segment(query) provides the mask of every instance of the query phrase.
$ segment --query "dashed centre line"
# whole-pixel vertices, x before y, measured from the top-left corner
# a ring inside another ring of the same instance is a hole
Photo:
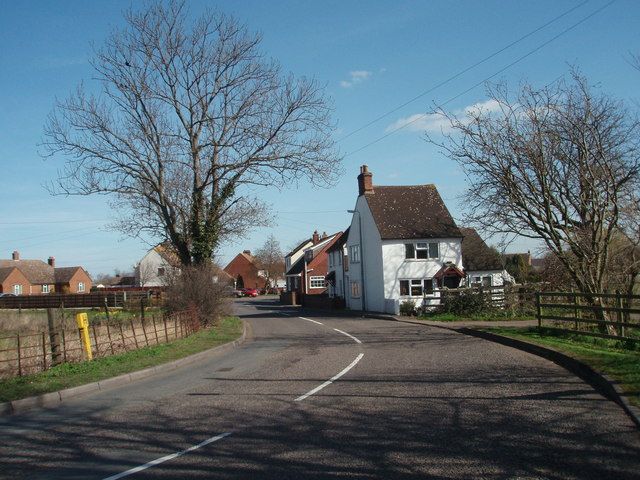
[[[318,321],[304,317],[299,317],[299,318],[316,324],[323,325],[325,325],[324,324]]]
[[[295,399],[296,402],[302,401],[310,396],[314,394],[331,384],[336,380],[340,378],[350,370],[363,358],[364,354],[360,353],[351,364],[344,369],[333,377],[327,381],[311,390],[305,394]]]
[[[232,434],[230,431],[222,434],[209,438],[198,444],[181,451],[153,460],[144,464],[121,473],[107,477],[103,480],[117,480],[126,477],[173,459],[184,455],[216,441],[220,440]]]
[[[353,339],[356,343],[360,344],[362,343],[359,339],[352,335],[346,332],[336,328],[334,328],[334,330]]]

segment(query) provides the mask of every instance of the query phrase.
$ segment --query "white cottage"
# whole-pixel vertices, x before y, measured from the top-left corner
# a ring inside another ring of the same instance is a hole
[[[493,287],[505,285],[507,283],[515,283],[513,277],[504,269],[502,258],[498,252],[488,247],[475,229],[462,227],[460,229],[463,235],[462,250],[463,263],[466,276],[466,286],[472,286]]]
[[[161,243],[148,251],[145,255],[135,267],[135,282],[136,286],[147,287],[157,287],[166,286],[168,277],[173,273],[179,271],[180,262],[177,256],[173,251],[168,243]]]
[[[371,172],[363,164],[358,180],[359,193],[354,210],[346,244],[349,264],[348,272],[345,276],[346,304],[349,309],[397,313],[401,302],[405,300],[415,300],[419,305],[425,295],[440,287],[457,288],[464,277],[461,244],[463,235],[459,230],[434,185],[396,186],[373,186]]]

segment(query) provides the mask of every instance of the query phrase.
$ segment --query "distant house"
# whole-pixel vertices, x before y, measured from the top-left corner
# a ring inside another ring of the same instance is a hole
[[[457,288],[465,277],[462,261],[462,235],[434,185],[392,186],[374,186],[367,166],[362,165],[358,178],[358,195],[346,243],[350,271],[345,275],[346,305],[350,309],[398,313],[400,301],[411,300],[421,303],[423,296],[439,288]]]
[[[149,250],[138,263],[135,268],[134,276],[135,274],[134,285],[144,287],[157,287],[166,286],[168,277],[180,269],[180,262],[179,258],[169,243],[164,242]]]
[[[265,272],[258,269],[255,258],[248,249],[244,251],[236,255],[223,270],[227,274],[234,279],[236,288],[252,288],[261,289],[266,286],[267,281]]]
[[[475,229],[462,227],[460,230],[463,234],[462,249],[462,261],[466,278],[466,282],[467,286],[501,286],[507,283],[514,283],[514,279],[511,276],[503,267],[501,255],[496,251],[488,247]]]
[[[321,237],[316,230],[310,240],[304,242],[285,257],[285,265],[290,265],[285,274],[287,280],[286,287],[287,292],[296,292],[299,294],[314,295],[326,293],[327,289],[327,275],[329,271],[329,258],[328,251],[338,238],[342,232],[330,235],[323,233]],[[292,262],[293,257],[297,259]]]
[[[55,257],[49,257],[47,262],[39,260],[21,260],[19,252],[14,250],[11,260],[0,260],[0,293],[11,293],[17,295],[33,295],[54,293],[88,293],[91,289],[92,281],[85,269],[80,266],[66,267],[55,267]]]
[[[349,235],[349,227],[334,241],[331,247],[326,250],[329,258],[329,262],[327,278],[328,288],[328,293],[330,297],[345,298],[345,291],[346,279],[348,276],[349,266],[346,243]]]

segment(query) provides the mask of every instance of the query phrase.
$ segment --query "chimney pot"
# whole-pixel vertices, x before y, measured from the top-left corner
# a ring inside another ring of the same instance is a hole
[[[375,193],[374,192],[372,181],[372,173],[368,169],[368,165],[362,165],[360,168],[360,173],[357,178],[358,181],[359,195]]]
[[[55,257],[51,256],[48,259],[48,265],[52,266],[50,267],[55,267]]]
[[[20,260],[20,255],[18,251],[14,251],[12,254],[12,258],[15,262],[16,261]]]
[[[314,245],[318,243],[319,243],[320,238],[317,230],[315,230],[312,237],[312,242]]]
[[[244,254],[251,255],[251,251],[249,250],[244,250],[243,252]]]

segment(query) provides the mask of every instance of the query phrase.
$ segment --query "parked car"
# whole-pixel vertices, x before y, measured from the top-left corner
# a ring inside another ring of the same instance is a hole
[[[259,294],[258,290],[254,288],[245,288],[241,291],[243,291],[244,296],[251,297],[257,297]]]
[[[243,289],[235,289],[233,290],[232,291],[232,296],[237,297],[243,297],[244,295]]]

